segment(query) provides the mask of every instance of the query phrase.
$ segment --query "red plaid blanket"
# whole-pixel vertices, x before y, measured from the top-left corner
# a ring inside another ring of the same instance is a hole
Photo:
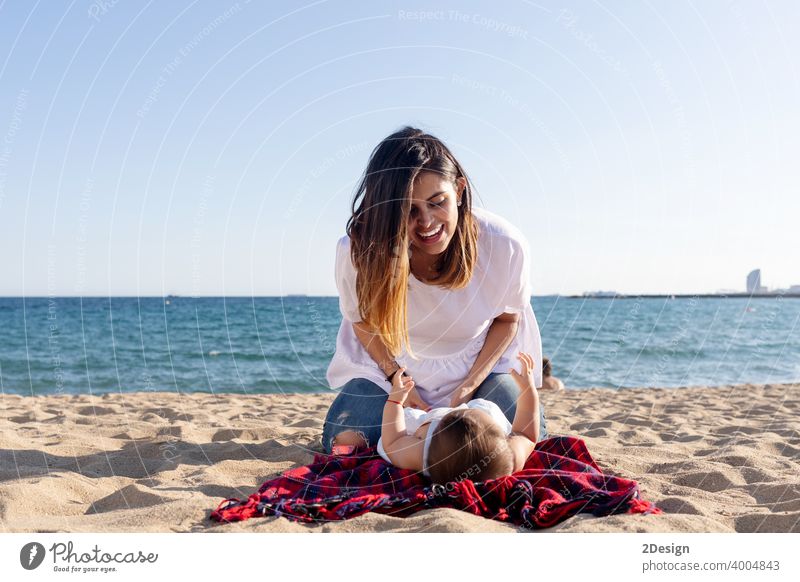
[[[373,447],[350,450],[350,454],[316,455],[312,464],[285,471],[281,476],[268,480],[248,500],[225,499],[210,516],[212,520],[227,522],[241,521],[254,516],[282,516],[292,520],[314,523],[351,518],[372,511],[404,517],[424,509],[449,507],[531,529],[550,527],[578,513],[584,512],[599,516],[621,513],[661,513],[652,503],[640,499],[638,485],[635,481],[605,474],[599,469],[581,439],[570,437],[554,437],[539,442],[522,470],[510,476],[479,482],[464,480],[444,486],[434,485],[420,473],[397,468],[385,462]]]

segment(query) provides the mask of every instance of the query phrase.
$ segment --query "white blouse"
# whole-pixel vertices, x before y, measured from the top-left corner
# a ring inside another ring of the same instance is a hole
[[[492,321],[504,312],[521,314],[517,334],[491,371],[506,373],[512,368],[521,373],[517,352],[522,351],[531,354],[536,365],[534,372],[536,386],[541,387],[542,381],[540,332],[530,301],[529,262],[529,245],[523,234],[502,217],[480,208],[472,208],[473,215],[478,225],[478,250],[476,266],[471,279],[465,288],[450,290],[423,283],[413,275],[409,275],[408,304],[409,341],[417,359],[412,359],[405,349],[395,360],[413,377],[421,398],[431,407],[448,406],[455,390],[467,377],[483,345]],[[331,388],[339,388],[353,378],[366,378],[390,392],[391,384],[356,336],[352,323],[361,321],[356,292],[356,271],[350,258],[350,240],[346,234],[338,241],[335,271],[343,319],[338,332],[336,350],[327,371],[327,380]]]

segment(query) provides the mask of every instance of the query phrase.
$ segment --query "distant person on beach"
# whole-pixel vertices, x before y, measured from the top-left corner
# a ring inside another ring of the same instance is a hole
[[[358,186],[344,236],[336,244],[335,275],[342,318],[334,354],[327,371],[328,385],[339,392],[327,413],[323,429],[322,448],[330,454],[334,445],[375,446],[380,436],[383,410],[396,374],[404,374],[415,381],[403,405],[420,409],[445,406],[454,407],[478,398],[494,402],[511,422],[515,416],[519,389],[509,371],[522,372],[515,355],[522,351],[541,362],[541,343],[538,325],[531,305],[529,276],[530,250],[525,236],[506,219],[473,205],[473,187],[464,170],[444,143],[419,129],[405,127],[382,140],[373,151]],[[542,386],[541,369],[534,369],[535,387]],[[542,435],[546,435],[544,412],[540,406]]]
[[[543,359],[542,374],[543,372],[542,389],[545,390],[550,390],[557,391],[566,389],[563,383],[559,378],[552,376],[552,367],[549,358],[545,357]]]
[[[509,372],[517,384],[520,392],[513,424],[509,422],[498,406],[491,401],[476,399],[454,408],[447,407],[435,408],[428,412],[403,407],[408,395],[414,386],[413,380],[401,374],[394,375],[392,389],[384,406],[381,436],[377,445],[378,452],[384,460],[400,468],[421,471],[435,483],[445,484],[466,479],[482,481],[512,474],[522,469],[540,437],[540,403],[533,373],[535,360],[528,354],[520,353],[517,357],[521,361],[523,373]]]

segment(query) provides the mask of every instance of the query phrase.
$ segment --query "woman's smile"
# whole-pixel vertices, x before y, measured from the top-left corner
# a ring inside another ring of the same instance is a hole
[[[432,229],[426,232],[419,232],[417,233],[423,244],[428,245],[438,243],[441,238],[444,231],[444,224],[440,224],[439,226]]]
[[[447,248],[458,224],[458,201],[460,197],[456,191],[464,190],[465,182],[462,178],[454,183],[433,172],[422,172],[415,181],[411,196],[411,207],[408,223],[412,244],[425,254],[436,256],[444,252]]]

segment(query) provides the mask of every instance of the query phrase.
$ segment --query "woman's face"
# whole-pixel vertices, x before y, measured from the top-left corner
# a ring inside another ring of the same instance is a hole
[[[466,185],[466,178],[458,178],[455,185],[438,173],[430,172],[422,172],[415,181],[412,192],[411,208],[408,220],[409,237],[413,248],[430,255],[439,255],[445,251],[454,235],[458,219],[458,203]]]

